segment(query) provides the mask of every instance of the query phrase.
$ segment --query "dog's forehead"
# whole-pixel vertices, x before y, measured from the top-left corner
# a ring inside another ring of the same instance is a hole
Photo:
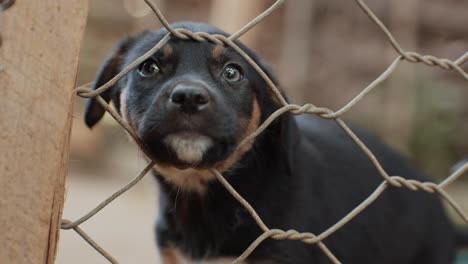
[[[169,57],[172,56],[179,58],[181,61],[185,57],[190,57],[202,61],[210,58],[212,50],[217,46],[210,42],[205,41],[199,42],[201,41],[189,40],[176,39],[172,39],[157,52]]]
[[[169,32],[164,28],[158,31],[149,31],[139,37],[132,47],[129,51],[127,59],[134,60],[152,48]],[[208,51],[213,49],[216,45],[208,41],[185,40],[174,37],[164,46],[171,46],[171,48],[179,48],[178,52],[184,53],[184,48],[189,51],[187,55],[190,55],[197,51]],[[228,36],[228,34],[217,28],[211,25],[203,23],[183,22],[173,24],[174,29],[186,29],[195,32],[203,32],[211,34],[218,34]],[[164,47],[163,46],[158,52],[164,52]]]

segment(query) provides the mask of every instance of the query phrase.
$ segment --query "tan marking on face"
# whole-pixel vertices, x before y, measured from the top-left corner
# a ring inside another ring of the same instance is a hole
[[[174,51],[172,47],[172,46],[168,45],[170,44],[165,44],[163,48],[162,49],[163,59],[167,59],[171,57],[172,56]]]
[[[185,169],[178,169],[174,167],[161,164],[156,164],[155,167],[156,171],[163,176],[165,180],[185,190],[194,191],[203,194],[206,190],[207,183],[216,179],[209,169],[195,169],[191,168]],[[213,166],[221,173],[229,169],[242,158],[242,156],[252,148],[254,140],[248,142],[231,154],[228,158],[223,161],[218,162]],[[252,104],[252,112],[244,133],[238,138],[238,142],[240,142],[246,137],[255,131],[259,127],[261,114],[259,105],[257,100],[255,97]]]
[[[226,52],[226,48],[222,45],[217,45],[213,48],[212,53],[212,58],[217,62],[221,62],[222,59],[225,52]]]
[[[122,118],[132,129],[136,130],[136,128],[130,118],[127,105],[127,96],[128,86],[125,86],[122,90],[120,94],[120,112],[122,116]]]
[[[177,249],[174,247],[168,247],[170,248],[163,249],[161,252],[162,263],[165,264],[228,264],[232,263],[235,259],[236,258],[228,257],[223,257],[196,261],[186,256]],[[245,263],[246,262],[241,262],[241,264]]]
[[[250,140],[252,141],[247,142],[227,158],[226,160],[216,163],[214,167],[221,172],[225,171],[232,167],[237,161],[239,161],[244,154],[251,149],[255,140]],[[253,103],[252,109],[252,113],[248,124],[246,129],[244,133],[238,140],[239,143],[245,138],[251,134],[259,127],[261,114],[260,108],[258,102],[256,98],[254,98]]]
[[[214,175],[210,171],[209,169],[195,169],[191,168],[183,169],[179,169],[172,166],[162,165],[156,163],[154,167],[158,173],[163,176],[166,181],[175,185],[179,187],[183,190],[187,190],[196,192],[202,194],[206,191],[206,183],[214,179]]]
[[[163,264],[178,264],[178,252],[175,248],[171,247],[161,250],[161,260]]]

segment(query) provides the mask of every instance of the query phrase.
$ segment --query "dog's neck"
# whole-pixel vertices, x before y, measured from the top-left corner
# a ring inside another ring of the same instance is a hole
[[[158,176],[161,188],[160,201],[160,215],[157,228],[158,234],[158,240],[162,247],[175,247],[185,254],[196,259],[221,255],[239,255],[262,232],[256,226],[252,218],[239,202],[233,198],[223,186],[216,180],[206,182],[206,190],[202,193],[182,190],[162,177]],[[262,197],[273,197],[262,194],[269,192],[274,193],[284,201],[288,199],[286,190],[291,174],[289,161],[285,159],[292,154],[285,155],[285,151],[291,151],[286,147],[293,147],[293,144],[283,144],[295,138],[290,135],[285,135],[286,131],[279,129],[268,131],[258,138],[252,147],[239,161],[235,166],[222,174],[238,192],[257,209],[259,214],[266,216],[272,212],[267,208],[276,202],[266,201]],[[290,137],[281,141],[277,140],[280,137]],[[236,241],[235,246],[229,241]]]

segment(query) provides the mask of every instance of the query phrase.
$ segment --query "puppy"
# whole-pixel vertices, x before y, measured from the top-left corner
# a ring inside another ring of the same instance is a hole
[[[101,95],[107,101],[112,100],[121,115],[140,137],[146,150],[157,163],[154,168],[160,187],[160,211],[156,227],[156,239],[165,263],[227,263],[237,257],[262,233],[244,207],[227,192],[210,172],[208,168],[216,168],[255,209],[269,227],[319,234],[337,222],[366,198],[383,180],[368,158],[334,122],[315,117],[285,114],[278,118],[252,142],[236,149],[241,140],[254,131],[273,112],[281,106],[266,83],[250,65],[231,48],[203,42],[173,38],[149,59]],[[449,222],[437,195],[390,187],[376,201],[354,219],[323,241],[339,260],[347,264],[447,264],[452,262],[455,251],[455,232]],[[266,240],[248,257],[248,263],[331,263],[318,246],[287,240]],[[164,29],[123,39],[100,68],[94,87],[99,87],[156,44],[168,32]],[[399,155],[374,138],[363,133],[358,133],[390,174],[425,181],[424,177]],[[94,126],[104,114],[104,110],[95,99],[89,99],[84,119],[89,127]],[[227,34],[209,25],[194,23],[178,23],[173,27],[214,34]],[[241,44],[237,43],[266,73],[277,84],[271,72],[253,52]]]

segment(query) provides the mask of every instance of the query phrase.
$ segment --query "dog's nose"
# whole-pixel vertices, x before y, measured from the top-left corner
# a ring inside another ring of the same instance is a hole
[[[198,86],[185,84],[180,84],[175,87],[171,93],[169,98],[171,103],[181,108],[185,112],[196,112],[201,110],[210,103],[210,97],[208,92],[206,88]]]

